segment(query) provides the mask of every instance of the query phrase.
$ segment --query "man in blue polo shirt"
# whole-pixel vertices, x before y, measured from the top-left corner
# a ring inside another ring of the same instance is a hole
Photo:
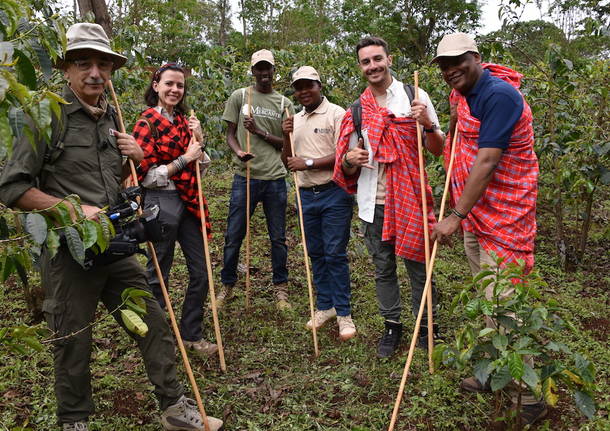
[[[451,133],[455,133],[456,123],[458,131],[451,185],[451,214],[435,226],[431,240],[443,242],[461,227],[464,232],[464,246],[473,275],[478,274],[484,265],[494,268],[498,265],[491,256],[492,252],[504,259],[504,263],[523,261],[528,272],[534,265],[534,240],[536,233],[535,211],[537,192],[538,164],[533,148],[534,140],[531,109],[518,90],[522,74],[503,66],[482,63],[475,41],[463,32],[444,36],[440,43],[434,60],[439,66],[444,79],[453,89],[449,98],[452,109]],[[524,389],[518,391],[511,389],[515,403],[517,392],[521,392],[521,419],[523,424],[530,424],[546,415],[546,405]],[[462,381],[463,390],[474,392],[490,390],[489,383],[472,377]],[[493,296],[494,284],[488,283],[485,295],[489,301]],[[504,287],[500,297],[510,297],[514,289]],[[495,328],[495,322],[489,319],[487,325],[499,331],[509,331],[505,327]],[[445,160],[449,160],[450,146],[445,147]]]

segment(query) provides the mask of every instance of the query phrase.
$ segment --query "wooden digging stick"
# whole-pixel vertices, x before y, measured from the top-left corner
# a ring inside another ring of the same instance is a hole
[[[394,407],[388,431],[393,431],[396,421],[406,382],[414,353],[426,299],[426,294],[431,288],[432,272],[438,248],[438,241],[435,241],[433,245],[430,262],[430,266],[427,272],[426,281],[412,339],[401,381]],[[451,176],[453,167],[455,152],[457,137],[457,124],[454,131],[450,157],[440,209],[439,218],[439,223],[443,218],[445,205],[448,194]]]
[[[204,423],[205,431],[211,431],[199,391],[181,336],[173,309],[171,305],[170,298],[162,274],[154,247],[151,241],[147,241],[147,248],[152,259],[170,318],[171,324],[181,355],[189,381],[192,387],[198,408],[201,416]],[[111,80],[108,80],[108,85],[115,108],[116,108],[120,127],[122,133],[126,133],[120,106]],[[128,158],[132,177],[134,185],[138,186],[138,179],[134,164],[132,160]],[[137,211],[140,215],[142,211],[140,207]]]
[[[426,273],[428,272],[430,261],[430,250],[429,235],[428,214],[425,175],[425,171],[421,130],[419,121],[416,121],[417,136],[420,186],[423,222],[424,238],[425,261]],[[432,356],[434,343],[433,336],[433,314],[432,291],[429,289],[427,299],[428,346],[428,361],[430,374],[434,373]],[[414,81],[415,99],[419,99],[419,76],[418,71],[414,71]]]
[[[202,191],[201,174],[200,170],[201,166],[201,161],[197,159],[196,166],[196,178],[198,190],[198,198],[200,214],[201,228],[208,278],[209,290],[212,312],[215,334],[218,350],[221,371],[226,372],[226,363],[225,361],[223,345],[217,309],[213,274],[209,249],[208,236]],[[195,115],[193,110],[191,110],[191,116]],[[191,139],[195,139],[194,134]]]
[[[250,163],[249,159],[246,163],[246,269],[245,292],[245,305],[248,309],[250,305],[250,208],[251,204],[250,191]],[[250,118],[252,116],[251,101],[251,85],[248,89],[247,99],[248,107],[248,114]],[[250,142],[251,140],[250,132],[246,130],[246,152],[250,154],[251,146]]]
[[[312,323],[312,332],[315,357],[319,357],[319,352],[314,307],[314,302],[312,282],[309,263],[305,232],[301,199],[300,197],[297,173],[293,172],[298,210],[301,232],[301,236],[307,280],[309,298],[310,312]],[[293,157],[296,156],[294,145],[293,134],[290,133],[289,137],[291,148],[291,153]],[[291,116],[287,107],[285,111],[287,118]]]

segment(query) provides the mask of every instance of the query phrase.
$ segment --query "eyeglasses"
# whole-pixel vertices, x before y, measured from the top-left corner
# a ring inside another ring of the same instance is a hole
[[[114,66],[114,62],[110,60],[97,60],[97,61],[89,59],[82,60],[76,60],[72,61],[72,65],[73,63],[79,71],[87,71],[91,69],[95,64],[100,71],[105,72],[111,72]]]

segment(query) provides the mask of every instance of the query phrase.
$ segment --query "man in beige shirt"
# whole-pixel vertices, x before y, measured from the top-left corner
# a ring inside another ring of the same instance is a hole
[[[282,158],[286,166],[292,171],[296,171],[302,205],[303,219],[309,257],[311,258],[314,282],[317,290],[317,309],[313,319],[306,324],[310,330],[314,325],[318,328],[333,317],[337,317],[340,339],[346,340],[356,336],[356,328],[351,318],[349,269],[346,249],[349,237],[353,203],[353,198],[331,180],[334,167],[336,142],[345,110],[337,105],[331,103],[321,94],[322,86],[319,75],[313,67],[303,66],[294,73],[292,83],[297,101],[304,106],[303,110],[283,122],[284,142]],[[294,140],[295,154],[292,154],[289,137],[292,131]]]

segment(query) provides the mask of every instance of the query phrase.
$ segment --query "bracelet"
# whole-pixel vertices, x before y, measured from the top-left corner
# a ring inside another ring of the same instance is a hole
[[[347,159],[347,153],[345,153],[342,159],[342,162],[345,167],[350,168],[350,169],[354,167]]]
[[[183,170],[186,165],[186,161],[183,155],[181,155],[172,162],[175,164],[177,170],[179,171]]]
[[[264,134],[263,140],[268,141],[269,133],[268,131],[265,131],[265,136]]]
[[[429,133],[433,133],[440,128],[439,127],[439,126],[434,123],[433,122],[431,128],[423,128],[424,132]]]
[[[451,211],[454,215],[463,220],[467,218],[467,215],[465,215],[461,213],[454,208],[451,208]]]

